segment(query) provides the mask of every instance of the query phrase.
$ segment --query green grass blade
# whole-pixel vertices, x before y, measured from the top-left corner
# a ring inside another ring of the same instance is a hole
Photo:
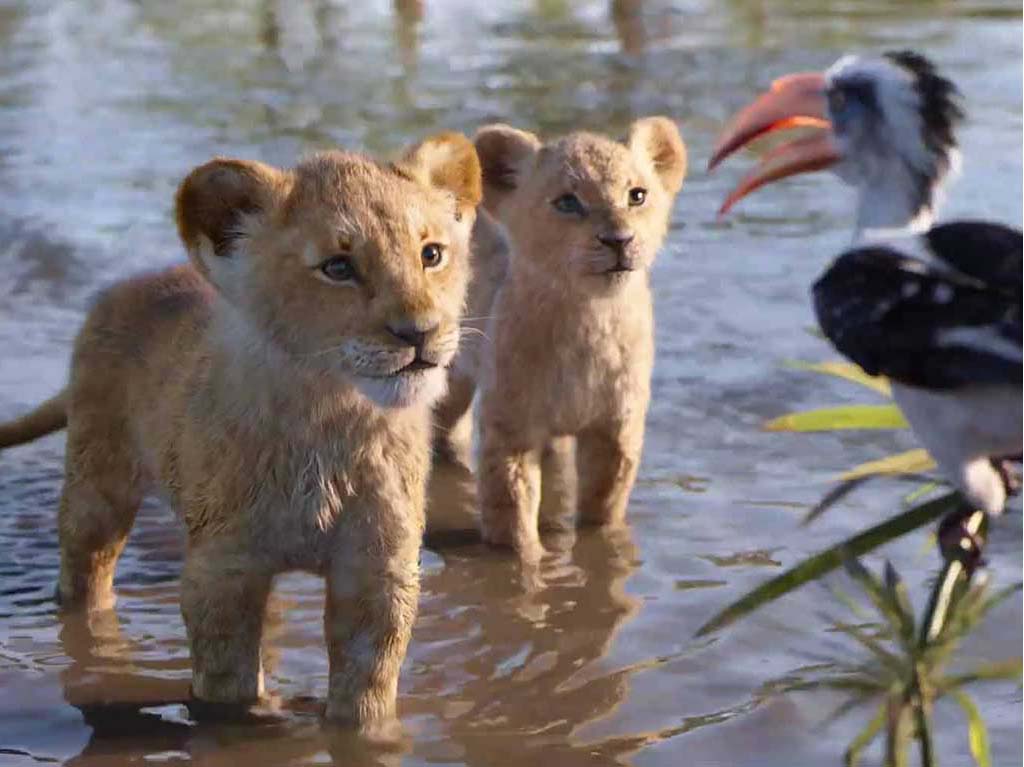
[[[858,707],[862,707],[873,699],[878,698],[877,694],[864,694],[853,697],[849,696],[838,705],[822,722],[821,726],[826,727],[844,717]]]
[[[1016,593],[1021,592],[1024,587],[1024,582],[1019,581],[1002,588],[994,594],[985,598],[979,605],[979,609],[982,617],[986,614],[994,607]]]
[[[921,474],[934,468],[936,464],[925,449],[914,449],[889,456],[884,458],[863,463],[843,473],[839,478],[842,482],[879,475],[890,475]]]
[[[964,712],[968,720],[969,746],[973,757],[978,767],[991,767],[991,753],[987,730],[984,721],[972,699],[960,690],[952,692],[953,696]]]
[[[841,604],[846,607],[849,612],[862,622],[866,622],[869,618],[870,614],[862,603],[856,600],[853,596],[837,586],[830,584],[829,591],[832,596]]]
[[[802,361],[789,361],[785,363],[787,367],[838,377],[864,386],[886,397],[891,397],[891,388],[887,379],[870,375],[866,373],[856,364],[836,361],[813,363]]]
[[[881,643],[853,624],[835,623],[834,628],[842,632],[857,642],[874,655],[880,662],[894,673],[898,674],[904,672],[904,665],[896,655],[883,647]]]
[[[889,625],[892,631],[908,650],[913,644],[913,616],[911,612],[909,619],[911,626],[907,637],[907,617],[902,611],[902,607],[883,582],[867,569],[855,558],[850,558],[844,564],[846,571],[861,587],[877,610]]]
[[[815,519],[844,498],[862,484],[871,478],[867,476],[851,479],[841,482],[828,491],[824,497],[808,512],[801,522],[801,525],[807,525]]]
[[[770,420],[761,427],[767,431],[780,432],[813,432],[858,429],[869,429],[882,430],[907,428],[908,424],[903,415],[894,404],[884,405],[853,405],[825,408],[791,413]]]
[[[883,582],[869,570],[856,558],[851,557],[844,562],[844,568],[853,580],[858,583],[876,607],[878,611],[893,624],[898,607],[889,603]]]
[[[817,579],[841,566],[847,558],[861,556],[905,534],[930,523],[956,507],[958,496],[954,493],[949,493],[903,512],[803,561],[759,586],[722,610],[698,630],[697,636],[702,636],[718,630],[734,622],[740,618],[813,580]]]
[[[904,647],[909,648],[913,645],[916,631],[915,618],[907,587],[891,563],[887,561],[885,565],[885,588],[889,603],[898,614],[900,618],[900,629],[903,640]]]
[[[943,483],[935,481],[926,481],[914,490],[907,494],[903,499],[903,504],[907,506],[912,504],[926,496],[935,490],[943,486]]]
[[[888,707],[888,703],[883,701],[872,718],[851,743],[844,754],[844,766],[849,767],[855,767],[859,763],[861,754],[877,737],[886,722]]]
[[[982,664],[968,672],[946,676],[939,684],[940,691],[950,691],[971,684],[982,681],[1005,680],[1014,680],[1020,682],[1024,668],[1024,662],[1020,657],[1004,661]]]

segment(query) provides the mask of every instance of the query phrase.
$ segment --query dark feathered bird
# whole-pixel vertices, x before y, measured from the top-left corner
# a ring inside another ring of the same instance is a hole
[[[736,115],[719,140],[711,167],[758,136],[795,125],[811,129],[808,135],[772,149],[727,199],[722,212],[754,189],[797,173],[830,168],[858,191],[853,249],[843,253],[816,283],[813,290],[815,308],[821,328],[839,351],[869,372],[891,378],[894,397],[914,431],[946,475],[976,507],[995,513],[1003,509],[1009,485],[1002,458],[1020,455],[1022,438],[1021,334],[1022,232],[994,223],[967,220],[931,227],[943,185],[958,164],[957,126],[965,118],[958,89],[923,55],[905,50],[872,58],[846,56],[823,73],[803,73],[776,80],[769,91]]]
[[[1008,480],[1002,461],[1021,453],[1022,349],[1021,253],[1024,246],[1020,231],[984,222],[958,222],[933,228],[920,241],[859,246],[842,254],[815,284],[812,291],[819,324],[836,349],[873,375],[884,375],[892,380],[894,397],[921,442],[973,506],[995,514],[1005,505]],[[986,247],[981,257],[972,259],[969,248]],[[930,258],[920,258],[922,249]]]

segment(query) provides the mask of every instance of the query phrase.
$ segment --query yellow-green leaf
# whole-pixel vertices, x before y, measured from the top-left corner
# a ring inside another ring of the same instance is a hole
[[[802,361],[790,361],[785,364],[792,368],[833,376],[854,382],[871,389],[884,396],[891,397],[891,389],[888,380],[883,377],[869,375],[856,364],[836,361],[813,363]]]
[[[903,497],[902,501],[903,505],[907,506],[916,502],[936,490],[944,486],[944,482],[935,481],[930,482],[925,482]],[[930,543],[925,547],[930,549]]]
[[[914,449],[908,451],[888,456],[882,459],[862,463],[839,476],[838,480],[847,481],[874,475],[920,474],[935,468],[935,462],[925,449]]]
[[[978,767],[991,767],[991,754],[987,731],[984,721],[972,699],[962,691],[956,690],[952,694],[965,713],[968,720],[969,744],[972,755]]]
[[[766,431],[811,432],[853,429],[900,429],[909,427],[905,418],[894,404],[884,405],[853,405],[819,409],[786,414],[766,422],[763,426]]]

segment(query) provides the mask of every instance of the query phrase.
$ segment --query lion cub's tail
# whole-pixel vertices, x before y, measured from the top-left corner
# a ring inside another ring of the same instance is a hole
[[[67,423],[67,390],[65,389],[30,412],[19,418],[5,423],[0,423],[0,448],[9,447],[27,442],[66,427]]]

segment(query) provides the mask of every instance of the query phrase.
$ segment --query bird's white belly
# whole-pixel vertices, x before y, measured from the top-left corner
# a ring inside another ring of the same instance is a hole
[[[975,387],[946,391],[929,391],[893,383],[892,388],[894,398],[918,437],[933,454],[951,452],[964,457],[995,456],[1008,456],[1020,453],[1024,436],[1022,429],[1022,387],[1004,386]]]
[[[1002,479],[991,465],[990,457],[1003,457],[1020,454],[1022,449],[1022,389],[1018,386],[973,387],[948,391],[929,391],[893,383],[892,388],[894,398],[920,441],[936,461],[940,469],[974,506],[998,514],[1005,504],[1006,492]]]

